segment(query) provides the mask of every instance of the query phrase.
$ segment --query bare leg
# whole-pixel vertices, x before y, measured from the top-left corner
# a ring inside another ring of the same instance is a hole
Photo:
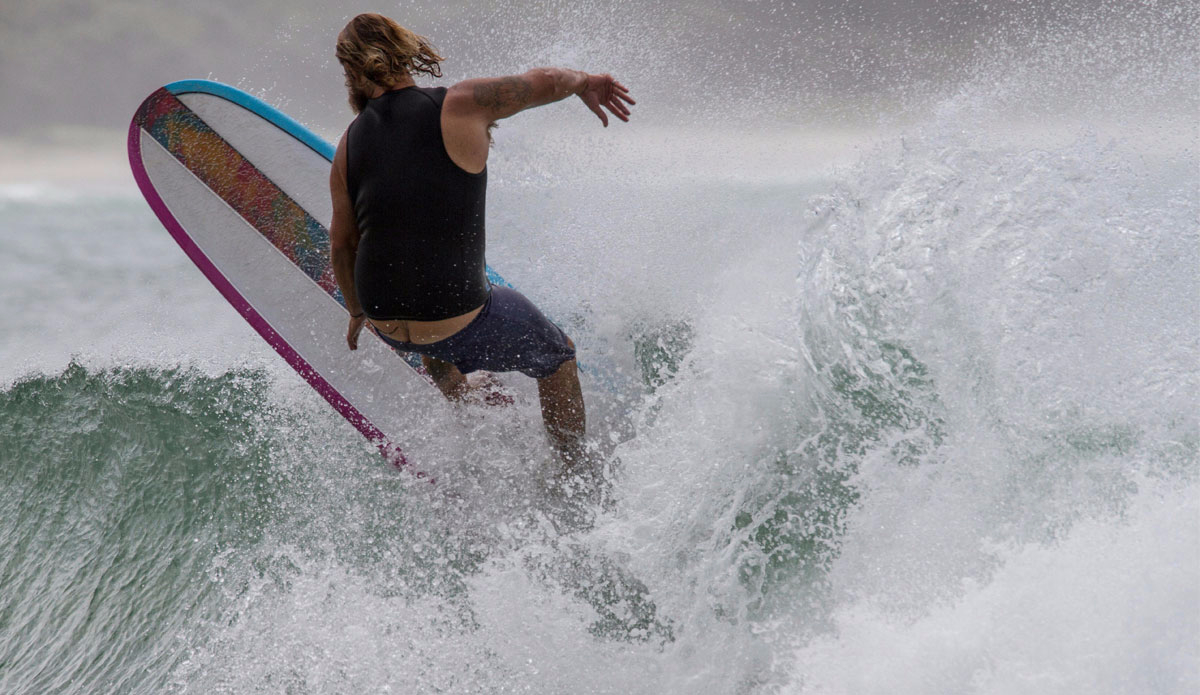
[[[538,380],[539,400],[546,429],[553,441],[556,450],[568,463],[581,459],[583,438],[586,430],[584,403],[575,360],[569,360],[561,365],[552,375]],[[438,359],[422,355],[423,365],[437,386],[449,401],[461,401],[471,390],[465,376],[452,364]]]
[[[555,373],[538,381],[539,398],[545,426],[554,443],[556,449],[568,465],[580,457],[584,435],[586,430],[585,409],[575,360],[569,360],[561,365]]]
[[[465,376],[452,364],[426,355],[422,355],[422,363],[436,385],[449,401],[459,401],[463,399],[469,390],[468,383]]]

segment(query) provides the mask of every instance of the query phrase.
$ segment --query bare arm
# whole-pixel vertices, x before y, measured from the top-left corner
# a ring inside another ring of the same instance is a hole
[[[617,82],[609,75],[592,75],[579,71],[561,68],[536,68],[521,75],[466,80],[451,87],[446,96],[446,107],[454,111],[456,116],[483,121],[485,125],[499,119],[510,117],[523,110],[555,102],[572,95],[579,95],[607,126],[607,117],[598,107],[602,105],[623,121],[628,121],[629,110],[627,104],[635,103],[624,86]],[[594,97],[594,103],[589,103],[589,96]]]
[[[330,227],[331,249],[331,263],[340,290],[351,318],[347,334],[347,344],[351,350],[357,349],[357,340],[365,319],[364,312],[358,299],[354,282],[354,268],[360,234],[349,195],[346,180],[347,157],[346,152],[346,135],[342,136],[336,151],[330,174],[330,188],[333,205],[333,214]]]
[[[500,119],[509,117],[524,110],[562,100],[571,95],[578,95],[607,127],[608,119],[605,109],[623,121],[629,121],[629,105],[636,104],[625,87],[607,74],[590,74],[574,70],[558,68],[536,68],[523,74],[504,77],[472,79],[457,83],[448,90],[443,104],[442,127],[446,150],[453,161],[469,172],[481,172],[486,162],[489,144],[488,127]]]

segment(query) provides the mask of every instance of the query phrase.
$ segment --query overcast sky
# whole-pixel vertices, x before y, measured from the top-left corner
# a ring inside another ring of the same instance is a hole
[[[1124,11],[1181,12],[1194,26],[1197,3],[1186,0],[1024,0],[700,0],[628,2],[581,2],[577,0],[502,0],[387,2],[370,7],[306,0],[2,0],[0,10],[0,135],[35,137],[60,124],[123,130],[140,100],[160,85],[182,78],[209,77],[239,86],[281,107],[311,127],[327,134],[339,131],[350,118],[332,48],[335,35],[353,13],[374,8],[429,36],[445,55],[446,83],[466,76],[507,73],[546,63],[613,72],[635,89],[643,114],[702,120],[710,113],[749,112],[764,118],[842,118],[864,113],[862,103],[881,109],[949,89],[970,72],[980,53],[1000,37],[1010,41],[1069,27],[1110,20]]]

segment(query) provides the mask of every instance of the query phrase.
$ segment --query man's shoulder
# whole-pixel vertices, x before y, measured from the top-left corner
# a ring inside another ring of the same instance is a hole
[[[443,89],[443,107],[446,111],[455,116],[475,116],[481,109],[474,97],[474,86],[480,80],[468,79],[454,84]]]
[[[415,87],[414,91],[424,96],[440,108],[443,106],[449,88],[442,86],[436,87]]]

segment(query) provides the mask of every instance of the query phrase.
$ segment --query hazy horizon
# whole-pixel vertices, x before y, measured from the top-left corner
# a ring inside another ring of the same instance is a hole
[[[428,3],[395,2],[379,7],[326,7],[314,0],[216,0],[201,6],[178,1],[10,0],[0,10],[0,183],[10,185],[90,183],[130,188],[123,135],[139,102],[163,84],[186,78],[208,78],[235,85],[282,109],[321,136],[334,140],[352,118],[332,48],[337,31],[359,10],[379,10],[431,38],[445,58],[443,85],[471,76],[517,72],[546,64],[612,72],[630,86],[639,101],[632,124],[618,124],[624,157],[648,168],[673,160],[678,171],[718,172],[729,166],[768,179],[805,177],[830,163],[849,161],[863,142],[892,137],[963,95],[1015,81],[1029,83],[1020,101],[993,103],[976,116],[1019,142],[1039,131],[1075,132],[1080,127],[1146,141],[1148,149],[1179,149],[1196,140],[1196,73],[1171,67],[1196,62],[1197,3],[1180,0],[1131,4],[1106,0],[1070,0],[1045,6],[972,0],[879,0],[852,7],[838,0],[789,3],[740,1],[566,4],[553,0]],[[497,142],[559,131],[564,141],[576,141],[597,124],[569,118],[560,107],[527,115],[497,132]],[[1136,101],[1090,86],[1114,73],[1148,85]]]
[[[1016,36],[1111,19],[1113,13],[1076,0],[1040,7],[968,0],[895,2],[882,0],[851,8],[839,0],[782,3],[721,0],[705,2],[563,4],[552,0],[426,3],[396,2],[377,7],[329,6],[314,0],[214,0],[208,3],[88,0],[8,0],[0,10],[0,136],[39,139],[62,127],[124,129],[139,101],[160,85],[184,78],[216,78],[271,100],[316,130],[339,131],[350,117],[332,50],[335,33],[359,10],[377,9],[430,37],[446,57],[444,83],[481,74],[503,74],[550,62],[618,74],[643,96],[642,114],[702,120],[706,110],[728,110],[732,103],[752,107],[755,117],[790,122],[803,118],[836,122],[873,118],[872,110],[950,89],[971,70],[980,50],[999,36]]]

